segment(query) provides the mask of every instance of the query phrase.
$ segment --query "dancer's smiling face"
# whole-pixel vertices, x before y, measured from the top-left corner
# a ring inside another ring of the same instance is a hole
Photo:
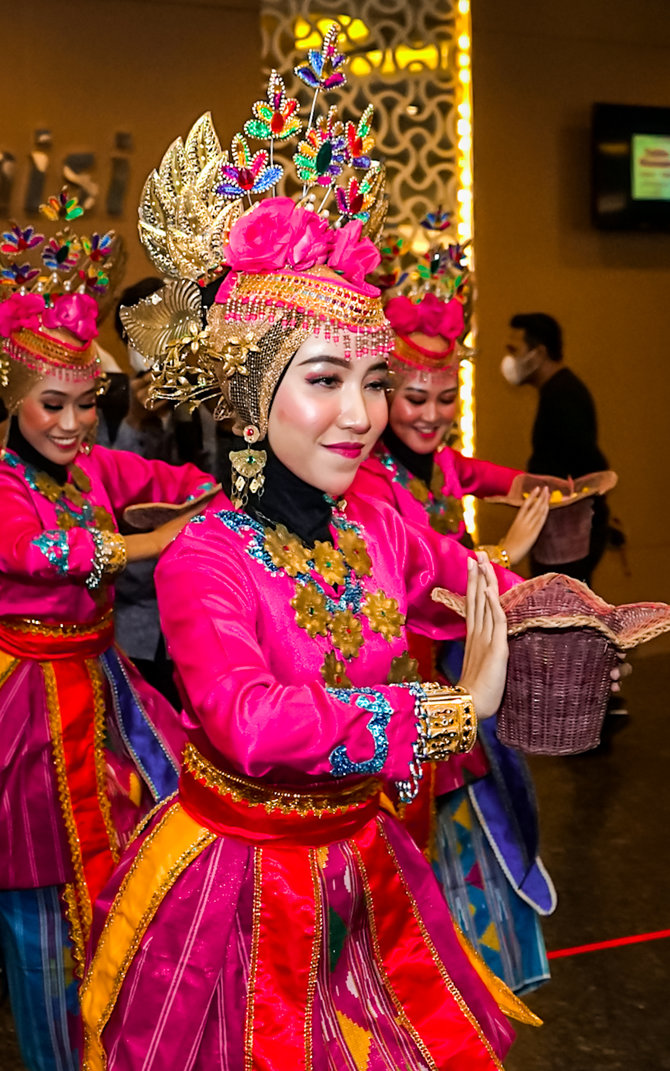
[[[94,378],[82,381],[71,381],[58,375],[49,375],[40,380],[31,390],[22,402],[18,411],[19,428],[25,438],[40,454],[51,462],[66,465],[73,461],[87,435],[95,426],[97,414],[96,405],[98,381]]]
[[[388,414],[386,395],[388,384],[387,361],[379,356],[347,358],[343,338],[336,342],[312,335],[296,351],[277,389],[269,414],[268,433],[269,443],[278,459],[305,482],[335,497],[342,495],[352,483],[359,466],[368,455],[386,425]]]
[[[403,380],[394,392],[390,406],[389,421],[391,428],[401,441],[417,454],[425,454],[433,452],[445,437],[454,420],[458,394],[458,379],[456,371],[429,374],[417,373]]]

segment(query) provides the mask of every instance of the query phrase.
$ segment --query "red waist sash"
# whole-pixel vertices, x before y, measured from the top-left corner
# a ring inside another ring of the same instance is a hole
[[[312,1025],[317,974],[324,946],[324,929],[328,924],[327,892],[322,872],[322,847],[345,838],[357,862],[366,904],[369,931],[378,968],[402,1022],[429,1066],[457,1071],[490,1071],[501,1066],[491,1046],[448,975],[424,927],[417,906],[400,870],[378,815],[380,782],[372,777],[351,787],[339,783],[302,789],[285,789],[223,772],[201,756],[192,745],[187,745],[179,791],[181,807],[193,818],[215,834],[245,839],[253,850],[254,880],[252,939],[245,1025],[245,1067],[252,1071],[275,1071],[279,1067],[305,1071],[312,1067]]]
[[[202,758],[192,746],[187,745],[179,786],[179,798],[182,806],[193,819],[219,835],[231,836],[256,845],[271,845],[275,847],[318,847],[351,837],[379,812],[381,783],[376,778],[370,778],[353,786],[343,786],[335,782],[330,786],[283,789],[279,786],[256,782],[219,770]]]
[[[90,929],[93,902],[110,876],[118,858],[117,841],[112,824],[106,786],[107,771],[104,750],[105,724],[105,700],[104,679],[96,658],[113,644],[113,620],[111,611],[98,621],[88,625],[60,624],[17,618],[0,618],[0,648],[15,658],[38,661],[43,674],[55,771],[62,817],[67,835],[75,881],[65,887],[65,898],[73,942],[75,963],[78,974],[83,971],[86,943]]]

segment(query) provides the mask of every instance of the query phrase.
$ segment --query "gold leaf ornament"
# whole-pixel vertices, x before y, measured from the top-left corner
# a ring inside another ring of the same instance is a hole
[[[247,376],[249,372],[246,361],[250,352],[258,352],[258,347],[256,343],[256,337],[252,331],[236,337],[227,338],[224,350],[212,352],[212,359],[216,364],[216,371],[219,379],[229,379],[235,374]]]
[[[289,532],[284,525],[279,524],[275,529],[266,530],[264,546],[274,565],[284,570],[289,576],[294,577],[300,573],[307,573],[309,569],[310,554],[297,537]],[[248,451],[240,451],[241,455]]]
[[[393,657],[387,680],[387,684],[399,684],[420,681],[420,676],[418,670],[418,663],[416,659],[410,656],[409,651],[405,651],[401,655]]]
[[[341,653],[344,658],[352,658],[356,656],[363,642],[361,621],[355,616],[351,610],[347,609],[333,615],[330,625],[330,632],[333,644]]]
[[[399,611],[397,599],[387,596],[380,589],[373,593],[367,595],[361,609],[367,618],[372,630],[379,633],[387,640],[400,636],[405,622],[405,616]]]
[[[314,584],[309,583],[300,587],[295,596],[291,601],[291,605],[295,611],[295,619],[298,626],[306,631],[312,637],[317,635],[326,636],[328,631],[328,625],[331,616],[327,610],[325,597]]]
[[[358,576],[367,576],[371,574],[372,564],[365,543],[359,534],[351,529],[345,529],[340,531],[338,539],[338,549],[347,564]]]
[[[328,584],[340,584],[345,581],[347,573],[345,562],[339,551],[330,542],[316,541],[313,553],[314,567],[316,572],[320,574]]]
[[[139,212],[139,228],[140,238],[150,257],[162,274],[174,277],[185,276],[192,280],[204,279],[219,269],[224,246],[231,227],[243,210],[239,200],[229,201],[216,191],[221,181],[221,169],[228,159],[228,152],[223,151],[209,112],[198,118],[184,143],[180,137],[170,145],[157,169],[148,177],[141,196]]]
[[[203,325],[201,308],[200,289],[197,284],[188,279],[168,284],[133,307],[122,307],[119,312],[124,328],[132,346],[144,356],[154,360],[167,353],[170,346],[186,336],[202,331]]]
[[[327,687],[336,688],[352,688],[352,683],[346,674],[346,667],[344,662],[338,658],[334,651],[330,650],[326,655],[320,672]]]

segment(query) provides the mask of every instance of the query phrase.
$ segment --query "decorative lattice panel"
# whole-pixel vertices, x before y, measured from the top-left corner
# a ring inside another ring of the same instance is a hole
[[[284,75],[290,94],[297,92],[299,84],[292,74],[293,65],[304,58],[306,47],[319,47],[323,32],[333,19],[341,23],[343,34],[339,44],[349,57],[349,84],[331,98],[340,101],[342,114],[360,114],[371,100],[375,105],[374,129],[377,140],[377,156],[385,160],[390,201],[388,226],[412,237],[419,219],[439,205],[455,214],[459,213],[460,161],[457,100],[462,86],[459,76],[459,27],[464,19],[457,0],[325,0],[263,0],[261,7],[264,59],[267,68],[275,67]]]
[[[405,267],[409,268],[428,247],[428,239],[419,222],[426,214],[439,208],[452,214],[451,238],[463,241],[472,238],[471,107],[470,90],[470,0],[260,0],[264,61],[267,71],[274,67],[283,75],[289,95],[299,95],[300,84],[293,74],[293,67],[304,59],[307,48],[319,48],[328,26],[336,20],[343,30],[339,45],[348,54],[348,85],[333,95],[343,115],[358,116],[371,101],[375,104],[374,131],[378,143],[374,156],[385,161],[389,207],[386,231],[404,237]],[[459,437],[464,454],[473,455],[475,445],[474,400],[474,368],[471,361],[461,362]],[[470,531],[477,536],[474,499],[465,500],[465,520]],[[474,344],[474,324],[468,343]]]

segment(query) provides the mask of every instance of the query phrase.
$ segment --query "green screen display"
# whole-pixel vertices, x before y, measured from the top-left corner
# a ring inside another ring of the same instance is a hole
[[[633,201],[643,200],[670,201],[670,136],[651,134],[633,134],[632,139],[631,168],[632,172],[631,192]]]

